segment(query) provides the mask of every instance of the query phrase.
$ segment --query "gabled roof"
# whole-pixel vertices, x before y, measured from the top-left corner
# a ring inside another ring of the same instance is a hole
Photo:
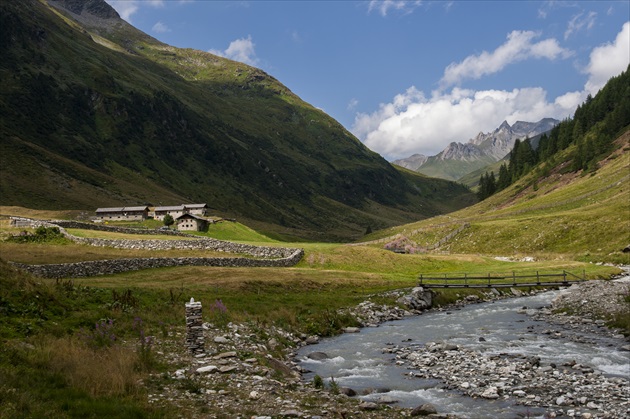
[[[196,219],[200,221],[208,222],[208,220],[202,217],[200,217],[196,215],[188,213],[183,214],[183,215],[176,217],[176,220],[178,220],[186,218],[191,218]]]
[[[183,211],[184,209],[184,205],[180,205],[178,206],[165,206],[155,207],[154,211]]]
[[[128,211],[132,212],[149,210],[147,206],[137,206],[133,207],[120,207],[102,208],[98,208],[95,213],[105,213],[116,212],[120,213]]]
[[[111,208],[97,208],[96,213],[103,212],[122,212],[124,208],[125,207],[113,207]]]
[[[184,206],[189,209],[203,208],[207,208],[207,204],[206,203],[203,203],[199,204],[185,204]]]

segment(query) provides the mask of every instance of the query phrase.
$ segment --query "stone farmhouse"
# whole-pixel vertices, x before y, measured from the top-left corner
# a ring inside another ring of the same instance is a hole
[[[163,220],[166,215],[171,215],[175,219],[185,214],[191,214],[203,217],[207,215],[207,204],[203,203],[204,204],[184,204],[177,206],[163,206],[155,207],[153,213],[153,217],[157,220]]]
[[[148,206],[122,207],[102,208],[97,208],[95,219],[101,221],[141,221],[151,217],[157,220],[163,220],[168,213],[176,222],[177,230],[185,230],[202,231],[208,228],[209,221],[203,217],[207,215],[208,206],[204,203],[201,204],[184,204],[176,206],[160,206],[156,207],[151,210]]]
[[[113,221],[132,220],[134,221],[147,219],[149,215],[149,206],[135,206],[133,207],[124,207],[102,208],[98,208],[96,211],[96,218],[104,221],[109,220]]]
[[[184,231],[205,231],[208,227],[209,221],[206,219],[198,216],[194,214],[189,213],[185,213],[175,219],[177,228],[177,230]]]

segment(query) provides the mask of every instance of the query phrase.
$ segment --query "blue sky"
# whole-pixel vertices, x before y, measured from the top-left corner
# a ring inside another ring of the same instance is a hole
[[[452,141],[465,142],[479,133],[493,130],[503,121],[536,121],[544,117],[564,118],[571,115],[588,93],[595,94],[607,80],[625,70],[630,62],[630,1],[620,1],[224,1],[190,0],[107,0],[123,18],[141,30],[170,45],[207,51],[258,67],[276,78],[304,100],[323,110],[341,123],[369,147],[390,160],[417,153],[434,156]]]

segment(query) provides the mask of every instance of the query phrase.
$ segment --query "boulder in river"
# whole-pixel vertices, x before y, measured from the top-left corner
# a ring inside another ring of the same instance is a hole
[[[323,352],[313,352],[309,354],[308,353],[307,358],[314,360],[323,360],[331,358],[329,356],[329,355]]]
[[[420,406],[417,407],[411,411],[411,415],[412,417],[419,416],[427,416],[432,415],[437,413],[435,406],[429,403],[425,403]]]
[[[410,293],[399,298],[397,302],[404,305],[410,309],[415,310],[424,310],[432,307],[432,302],[433,294],[431,290],[426,290],[422,287],[414,287]]]

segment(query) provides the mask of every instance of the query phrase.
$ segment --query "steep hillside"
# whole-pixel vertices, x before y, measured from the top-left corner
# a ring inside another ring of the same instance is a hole
[[[597,170],[590,173],[568,171],[566,163],[558,165],[542,176],[537,172],[533,172],[508,188],[471,207],[448,215],[385,230],[371,235],[370,239],[380,239],[379,246],[395,240],[401,241],[399,234],[418,247],[433,245],[461,227],[461,232],[440,244],[436,250],[457,253],[471,253],[516,258],[531,257],[542,259],[566,259],[599,262],[630,263],[630,256],[622,251],[630,241],[630,135],[630,129],[615,141],[616,150],[599,163]]]
[[[376,240],[375,245],[382,246],[386,243],[421,251],[426,248],[459,253],[476,253],[520,259],[525,256],[546,259],[554,258],[630,264],[630,254],[624,251],[630,241],[630,117],[630,68],[610,80],[594,97],[590,97],[576,110],[575,115],[556,126],[549,134],[541,136],[535,149],[528,141],[516,143],[498,179],[510,178],[504,187],[477,204],[449,215],[386,230],[370,235]]]
[[[158,41],[128,25],[102,0],[69,0],[43,1],[29,0],[21,2],[0,2],[0,127],[1,143],[0,204],[39,208],[92,210],[97,207],[149,203],[207,202],[216,214],[248,220],[256,227],[288,236],[326,240],[345,240],[359,237],[366,231],[421,219],[466,206],[474,201],[474,195],[459,185],[399,171],[365,146],[326,114],[304,102],[274,78],[258,69],[196,50],[173,48]]]

